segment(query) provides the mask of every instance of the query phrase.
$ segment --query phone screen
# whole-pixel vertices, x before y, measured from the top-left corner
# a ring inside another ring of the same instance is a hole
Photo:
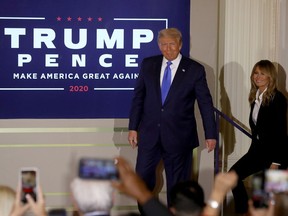
[[[37,177],[38,179],[37,175],[38,173],[36,169],[29,169],[23,168],[25,169],[21,169],[20,173],[21,189],[21,200],[23,203],[27,203],[26,195],[29,194],[34,200],[35,202],[37,199]]]
[[[267,170],[265,173],[265,180],[266,178],[265,187],[265,191],[269,193],[274,193],[287,192],[288,190],[288,171],[286,170]]]
[[[119,176],[117,168],[115,165],[114,160],[106,159],[85,158],[84,159],[83,157],[80,161],[79,166],[79,176],[80,178],[89,179],[94,179],[111,180],[115,180],[119,179]]]

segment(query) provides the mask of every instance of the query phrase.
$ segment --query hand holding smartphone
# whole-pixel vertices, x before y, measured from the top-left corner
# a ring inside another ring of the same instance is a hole
[[[22,169],[21,167],[19,174],[19,178],[21,190],[21,200],[23,203],[27,203],[26,195],[29,194],[33,198],[36,203],[37,199],[37,190],[39,179],[39,172],[37,168],[35,167],[23,167]]]
[[[286,170],[279,170],[269,169],[264,172],[262,172],[255,174],[252,178],[252,196],[253,204],[255,208],[267,208],[269,205],[269,201],[273,198],[275,193],[288,192],[288,171]]]

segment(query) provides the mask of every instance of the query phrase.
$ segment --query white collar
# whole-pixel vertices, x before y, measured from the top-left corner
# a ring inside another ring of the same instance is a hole
[[[265,90],[260,94],[260,90],[258,89],[256,93],[256,100],[258,100],[259,97],[259,101],[261,101],[262,102],[263,94],[264,94],[264,92],[266,92],[267,89],[267,87],[265,88]],[[260,94],[260,95],[259,95]]]

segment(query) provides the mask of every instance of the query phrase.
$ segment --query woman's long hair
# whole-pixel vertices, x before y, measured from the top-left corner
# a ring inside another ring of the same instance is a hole
[[[257,68],[266,75],[268,76],[269,80],[268,87],[267,85],[267,90],[264,92],[262,100],[262,105],[265,106],[269,104],[273,99],[274,96],[276,92],[277,86],[277,73],[276,69],[274,65],[271,61],[267,60],[261,60],[255,64],[250,75],[251,87],[249,95],[249,99],[250,105],[255,101],[256,97],[256,93],[258,89],[257,85],[256,87],[253,77],[253,76]]]

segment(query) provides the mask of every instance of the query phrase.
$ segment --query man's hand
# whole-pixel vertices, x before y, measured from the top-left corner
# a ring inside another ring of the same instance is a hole
[[[116,162],[117,161],[116,165],[118,169],[120,176],[120,181],[112,181],[112,186],[122,192],[134,198],[141,204],[143,204],[153,197],[153,195],[151,191],[149,191],[149,190],[144,182],[135,172],[132,167],[124,158],[120,157],[116,158]]]
[[[219,173],[216,175],[213,188],[209,198],[210,202],[214,202],[218,205],[222,204],[225,197],[228,191],[235,187],[237,183],[238,177],[235,171],[230,171],[232,172],[224,173]],[[216,207],[211,206],[211,204],[209,204],[204,207],[203,211],[203,215],[209,215],[214,216],[219,215],[220,209],[220,208],[216,206]]]
[[[213,191],[217,193],[215,194],[221,195],[223,199],[225,195],[226,195],[228,191],[234,188],[237,184],[238,176],[235,171],[229,171],[231,172],[223,173],[218,173],[215,178]]]
[[[138,143],[137,138],[138,140],[138,135],[137,131],[131,130],[130,130],[128,134],[128,139],[129,143],[132,147],[133,149],[137,147]]]
[[[216,139],[206,139],[205,144],[206,142],[206,147],[208,150],[208,152],[210,152],[215,149],[216,145]]]

